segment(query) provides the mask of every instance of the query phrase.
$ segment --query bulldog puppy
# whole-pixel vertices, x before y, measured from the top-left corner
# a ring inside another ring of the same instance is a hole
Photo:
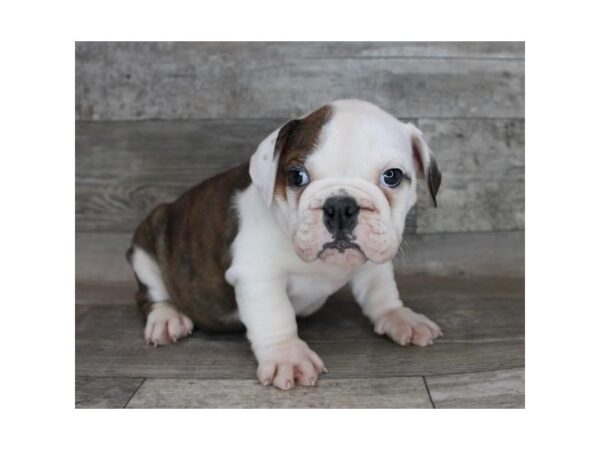
[[[207,330],[224,331],[245,329],[258,363],[257,375],[260,383],[286,390],[296,385],[314,386],[320,374],[327,371],[321,358],[298,337],[296,317],[315,313],[330,295],[349,282],[356,300],[379,334],[384,334],[400,345],[428,346],[442,334],[440,328],[426,317],[403,306],[394,277],[392,259],[398,253],[407,214],[417,200],[417,178],[425,179],[434,204],[442,176],[420,130],[400,121],[376,106],[360,100],[339,100],[322,107],[304,117],[290,121],[271,133],[258,147],[250,161],[198,184],[172,203],[157,206],[138,227],[127,255],[138,281],[137,304],[146,318],[145,340],[153,345],[166,345],[188,336],[195,325]]]

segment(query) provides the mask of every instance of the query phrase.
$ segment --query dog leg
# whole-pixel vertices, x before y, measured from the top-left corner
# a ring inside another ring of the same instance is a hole
[[[365,266],[351,281],[352,290],[365,315],[371,319],[375,326],[375,333],[385,335],[401,346],[410,345],[425,346],[432,345],[434,340],[443,335],[439,326],[425,316],[414,312],[410,308],[404,307],[400,298],[394,276],[392,263]]]
[[[146,342],[155,346],[167,345],[191,334],[193,327],[192,321],[186,316],[178,311],[176,307],[170,302],[167,289],[163,282],[159,266],[149,254],[140,248],[134,247],[131,256],[130,260],[138,281],[139,289],[136,297],[139,308],[146,318],[146,324],[144,334]]]
[[[314,386],[320,374],[326,370],[324,364],[317,354],[310,349],[307,344],[298,337],[295,312],[286,292],[284,280],[262,282],[254,281],[238,281],[235,285],[236,297],[240,314],[240,318],[248,330],[247,334],[258,363],[257,376],[262,385],[272,385],[280,389],[287,390],[297,385],[308,386]]]

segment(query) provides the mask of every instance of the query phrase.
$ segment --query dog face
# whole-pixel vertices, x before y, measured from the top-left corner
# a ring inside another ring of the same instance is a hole
[[[441,180],[441,174],[420,130],[410,124],[404,124],[374,105],[358,100],[340,100],[325,106],[302,118],[290,121],[267,137],[259,146],[251,160],[249,174],[268,205],[275,209],[276,215],[292,241],[296,252],[304,262],[311,262],[319,259],[327,263],[348,266],[357,266],[369,260],[379,264],[389,260],[398,252],[403,233],[406,215],[415,203],[417,178],[425,178],[434,204]]]

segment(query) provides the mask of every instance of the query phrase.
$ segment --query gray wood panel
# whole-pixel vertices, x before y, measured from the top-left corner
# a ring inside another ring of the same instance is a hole
[[[400,348],[387,339],[376,335],[354,302],[339,297],[313,316],[299,322],[299,333],[324,360],[330,371],[328,378],[354,378],[434,375],[475,371],[524,367],[524,315],[523,300],[517,297],[499,298],[455,298],[406,300],[407,305],[430,316],[440,324],[446,336],[431,348]],[[142,339],[143,323],[134,306],[120,306],[80,305],[78,309],[76,329],[76,373],[81,376],[115,376],[173,378],[228,379],[254,379],[255,363],[248,344],[243,334],[217,334],[195,331],[193,336],[173,346],[158,348],[145,345]]]
[[[525,190],[525,132],[523,120],[434,120],[424,119],[419,121],[419,126],[424,133],[443,173],[443,179],[438,198],[438,209],[429,207],[425,186],[420,186],[419,195],[417,233],[510,230],[524,230]]]
[[[286,117],[302,114],[334,99],[359,97],[375,103],[399,116],[428,117],[524,117],[524,64],[522,43],[483,43],[479,44],[435,43],[340,43],[251,44],[237,43],[81,43],[76,46],[76,117],[80,120],[119,120]]]
[[[76,127],[76,222],[77,230],[119,230],[131,232],[154,206],[162,202],[172,201],[186,190],[204,179],[247,160],[261,140],[273,129],[280,125],[280,120],[268,121],[202,122],[102,123],[98,124],[78,123]]]
[[[421,273],[450,276],[471,275],[495,277],[509,276],[524,278],[525,262],[525,233],[521,231],[507,231],[505,232],[487,232],[418,234],[406,237],[403,247],[403,255],[399,256],[396,266],[399,272],[408,274]]]
[[[431,234],[406,236],[403,246],[403,254],[398,256],[395,261],[397,272],[401,275],[413,276],[419,274],[450,276],[459,284],[464,276],[492,277],[496,280],[503,277],[511,277],[524,278],[524,233],[520,231],[512,232]],[[132,284],[134,279],[131,269],[125,258],[125,251],[130,245],[132,232],[115,233],[105,232],[85,232],[76,234],[76,278],[80,283],[105,286],[103,283]],[[90,295],[98,297],[97,292],[89,291]]]
[[[218,58],[241,59],[272,58],[399,58],[462,58],[497,59],[525,59],[525,46],[523,41],[491,42],[386,42],[369,41],[359,42],[210,42],[76,42],[76,57],[83,62],[87,62],[98,59],[109,52],[123,53],[117,57],[123,58],[125,54],[134,53],[140,60],[149,55],[159,54],[164,55],[170,54],[172,59],[177,57],[187,60],[197,57],[205,57],[213,60]]]
[[[159,203],[172,201],[189,188],[209,177],[248,160],[258,144],[273,130],[283,123],[284,119],[250,120],[102,123],[77,123],[76,129],[76,231],[125,231],[132,233],[142,219]],[[407,219],[406,234],[413,233],[416,227],[415,211]]]
[[[525,388],[524,369],[513,369],[487,372],[425,377],[432,399],[436,408],[525,408]]]
[[[315,388],[296,388],[286,392],[279,391],[272,387],[266,388],[253,380],[208,380],[186,379],[148,379],[128,404],[128,408],[431,408],[431,404],[422,378],[416,377],[386,379],[321,379]]]
[[[143,382],[143,378],[129,378],[107,377],[103,378],[95,377],[76,377],[75,384],[75,392],[76,408],[124,408],[129,400],[140,386]]]
[[[282,120],[231,120],[227,121],[202,121],[103,123],[78,123],[76,129],[76,225],[78,231],[132,231],[156,204],[172,200],[198,182],[248,159],[258,143],[273,129],[281,124]],[[418,121],[436,155],[443,174],[443,182],[438,198],[439,208],[432,208],[424,184],[419,185],[419,203],[407,219],[406,234],[440,232],[518,230],[524,229],[524,123],[520,120],[424,120]]]

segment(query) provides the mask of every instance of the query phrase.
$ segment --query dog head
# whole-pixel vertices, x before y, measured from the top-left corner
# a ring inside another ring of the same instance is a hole
[[[398,251],[404,230],[406,215],[417,200],[417,178],[425,179],[434,205],[442,176],[420,130],[411,124],[403,123],[373,104],[358,100],[338,100],[303,117],[289,122],[273,132],[259,146],[250,161],[250,176],[268,206],[275,209],[278,217],[293,243],[296,252],[306,263],[320,259],[327,263],[351,266],[359,265],[369,260],[380,264],[393,258]]]

